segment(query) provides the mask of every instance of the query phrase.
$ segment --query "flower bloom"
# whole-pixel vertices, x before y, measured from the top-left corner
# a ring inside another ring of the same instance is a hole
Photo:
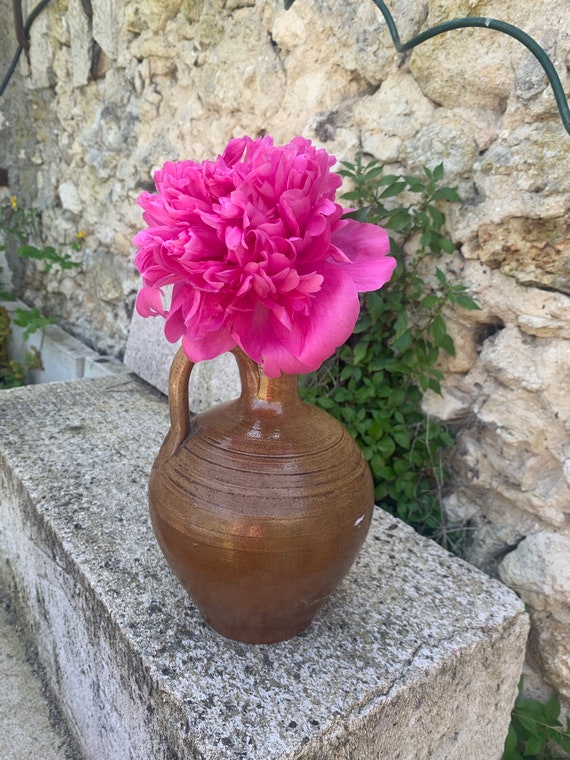
[[[341,218],[345,210],[333,199],[342,179],[330,170],[336,159],[300,136],[283,146],[274,146],[271,137],[232,139],[222,155],[215,160],[168,162],[154,176],[158,194],[143,192],[138,198],[147,227],[133,238],[138,251],[134,261],[144,280],[135,305],[141,316],[165,316],[165,336],[172,343],[182,338],[183,349],[192,361],[210,359],[237,346],[258,363],[269,377],[314,371],[352,334],[359,312],[359,292],[376,290],[389,280],[397,262],[387,254],[390,245],[386,231],[375,225]],[[173,285],[169,309],[163,304],[164,286]]]

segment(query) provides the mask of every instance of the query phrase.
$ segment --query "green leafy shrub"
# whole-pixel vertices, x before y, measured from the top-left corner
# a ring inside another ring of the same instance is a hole
[[[28,373],[33,369],[42,369],[41,357],[39,351],[33,347],[26,351],[23,362],[18,361],[10,358],[8,354],[8,343],[11,330],[11,324],[10,315],[5,307],[0,306],[0,389],[4,389],[18,387],[25,384]]]
[[[447,306],[475,309],[479,308],[462,285],[450,282],[442,269],[433,266],[434,277],[425,278],[426,264],[454,251],[454,245],[444,234],[445,215],[441,208],[442,204],[460,201],[456,190],[442,185],[443,167],[425,168],[423,177],[385,174],[382,166],[374,160],[364,164],[360,158],[356,163],[344,163],[340,173],[351,180],[353,189],[343,196],[357,208],[350,216],[380,225],[391,231],[391,252],[398,262],[392,280],[379,291],[363,294],[361,315],[352,337],[315,373],[304,381],[301,391],[305,399],[328,411],[347,426],[369,462],[374,478],[376,499],[387,509],[420,531],[450,545],[451,537],[445,532],[440,507],[443,484],[442,450],[452,445],[453,437],[443,425],[422,413],[421,406],[422,395],[428,388],[439,394],[442,375],[436,366],[441,350],[453,356],[455,348],[447,329],[444,311]]]
[[[553,695],[545,704],[518,696],[512,714],[512,719],[506,741],[502,760],[522,760],[526,758],[536,758],[536,760],[553,760],[570,754],[570,718],[566,719],[565,728],[560,720],[560,703],[557,696]],[[563,755],[558,754],[556,749],[564,751]],[[522,681],[519,688],[522,688]]]
[[[11,238],[16,242],[16,254],[23,259],[32,259],[42,263],[44,275],[49,274],[54,266],[64,271],[81,265],[74,261],[70,252],[59,253],[53,246],[33,243],[41,239],[38,221],[39,213],[35,210],[27,209],[20,205],[15,197],[12,197],[9,206],[0,207],[0,234],[5,242],[0,245],[0,252],[8,249],[7,241]],[[33,347],[27,350],[22,363],[8,357],[8,342],[11,331],[11,323],[23,328],[23,336],[24,340],[48,325],[56,322],[56,318],[44,316],[39,309],[35,307],[28,309],[16,308],[11,316],[5,307],[0,307],[0,388],[10,388],[24,385],[30,369],[42,369],[41,356],[38,350]],[[0,301],[15,301],[14,293],[5,289],[0,279]],[[67,246],[74,251],[80,250],[83,233],[78,233],[75,241]]]
[[[453,443],[453,436],[441,423],[426,416],[421,409],[422,394],[429,389],[440,394],[442,374],[436,367],[441,351],[453,357],[455,348],[444,318],[447,306],[471,310],[480,308],[461,284],[451,283],[436,263],[441,256],[454,253],[454,245],[444,234],[445,215],[440,205],[460,201],[455,189],[443,185],[443,166],[424,170],[424,177],[384,174],[383,168],[375,159],[365,164],[360,159],[355,163],[344,163],[341,173],[352,181],[354,189],[343,196],[357,207],[351,216],[383,226],[391,232],[391,253],[399,263],[390,282],[377,292],[363,294],[361,315],[352,337],[317,372],[305,378],[300,390],[305,399],[326,410],[345,424],[365,454],[374,476],[376,498],[388,510],[426,535],[433,536],[452,549],[457,549],[460,536],[447,533],[440,508],[444,480],[441,453]],[[519,696],[516,701],[502,760],[555,760],[554,746],[570,754],[570,719],[564,728],[559,719],[561,705],[556,695],[545,704]]]

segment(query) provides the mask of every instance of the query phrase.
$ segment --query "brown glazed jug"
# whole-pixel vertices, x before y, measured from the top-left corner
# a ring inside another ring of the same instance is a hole
[[[253,643],[271,643],[287,639],[304,630],[350,568],[367,534],[372,514],[374,495],[370,470],[362,454],[344,427],[327,413],[301,401],[297,391],[297,376],[284,375],[276,379],[266,378],[260,367],[240,350],[233,351],[239,366],[242,391],[240,398],[215,407],[191,419],[189,411],[188,384],[193,364],[180,349],[171,366],[169,385],[170,428],[152,469],[149,485],[149,502],[154,532],[168,562],[209,625],[227,638]]]

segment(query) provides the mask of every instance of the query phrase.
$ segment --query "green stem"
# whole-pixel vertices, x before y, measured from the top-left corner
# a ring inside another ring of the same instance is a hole
[[[566,735],[561,726],[554,726],[545,723],[527,715],[522,715],[515,710],[513,710],[512,715],[514,717],[525,720],[531,720],[538,726],[549,729],[556,732],[562,736]]]

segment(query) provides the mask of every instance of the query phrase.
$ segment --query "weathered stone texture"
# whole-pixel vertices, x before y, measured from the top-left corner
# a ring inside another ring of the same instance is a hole
[[[568,607],[570,596],[570,537],[547,531],[540,531],[525,538],[499,565],[499,574],[502,580],[518,592],[521,597],[533,610],[534,628],[530,643],[549,680],[566,698],[570,700],[570,639],[567,632],[570,622],[570,611]]]
[[[426,398],[426,408],[455,424],[460,431],[452,462],[455,480],[446,504],[451,518],[469,522],[469,558],[492,572],[522,539],[544,531],[569,537],[569,412],[564,390],[568,386],[570,261],[568,214],[570,203],[570,146],[543,71],[529,52],[514,40],[484,29],[449,32],[403,56],[394,51],[382,16],[370,1],[297,0],[287,13],[278,0],[148,0],[92,0],[92,19],[78,0],[51,3],[33,26],[29,67],[25,55],[0,107],[0,167],[9,169],[10,191],[41,209],[47,239],[60,246],[73,239],[78,228],[86,232],[81,271],[66,273],[47,282],[30,266],[21,294],[39,304],[47,291],[58,317],[78,335],[101,351],[122,356],[139,280],[132,264],[132,236],[141,223],[135,197],[151,185],[152,170],[168,159],[203,158],[217,154],[232,135],[271,133],[281,142],[300,132],[345,159],[360,149],[410,173],[443,161],[448,183],[458,185],[464,203],[448,210],[450,233],[461,250],[446,267],[469,286],[482,311],[449,315],[458,355],[442,365],[447,373],[443,399]],[[432,24],[460,15],[491,16],[522,26],[552,55],[566,92],[570,92],[570,25],[566,0],[397,0],[390,5],[403,39]],[[556,618],[556,633],[542,610],[533,616],[533,646],[556,654],[538,657],[549,683],[567,694],[570,684],[559,644],[570,632],[570,624]],[[0,62],[5,70],[13,48],[9,8],[1,6]]]
[[[499,224],[490,223],[479,226],[476,239],[469,245],[464,246],[463,251],[464,255],[477,259],[495,269],[500,269],[504,274],[511,275],[524,285],[544,286],[570,294],[570,222],[565,215],[552,218],[538,219],[512,217]]]

